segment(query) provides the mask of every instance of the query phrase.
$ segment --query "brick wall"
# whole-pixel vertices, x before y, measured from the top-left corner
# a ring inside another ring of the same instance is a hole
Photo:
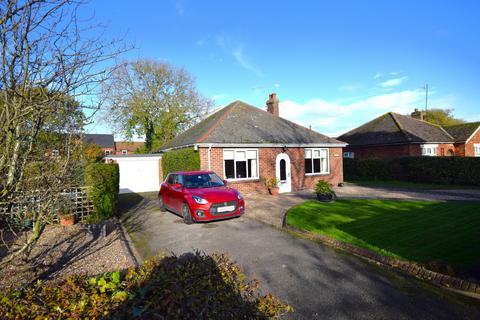
[[[469,140],[467,144],[464,144],[464,156],[470,157],[474,157],[475,155],[474,148],[474,144],[480,144],[480,130],[478,131],[477,131],[475,135]]]
[[[347,146],[344,151],[354,152],[354,158],[357,159],[378,158],[381,159],[390,159],[409,156],[421,156],[422,154],[420,144],[405,144],[401,145],[379,146],[355,147]],[[449,150],[454,151],[456,155],[456,149],[453,144],[438,144],[437,153],[438,156],[447,156]]]
[[[304,165],[304,148],[288,148],[286,152],[289,155],[291,163],[291,169],[292,191],[307,189],[312,189],[318,180],[321,179],[328,181],[334,186],[343,181],[343,167],[342,148],[329,148],[330,160],[330,174],[306,176]],[[278,154],[282,152],[282,148],[258,148],[259,166],[259,179],[252,181],[232,181],[228,184],[243,193],[266,193],[268,192],[262,180],[266,177],[273,177],[276,173],[276,158]],[[210,169],[215,172],[224,179],[223,164],[223,148],[211,148]],[[208,148],[199,148],[201,166],[201,170],[209,170],[208,163]]]

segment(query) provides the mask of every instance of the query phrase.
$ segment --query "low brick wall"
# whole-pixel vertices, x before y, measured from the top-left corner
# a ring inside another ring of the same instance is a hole
[[[287,225],[286,221],[287,214],[286,212],[283,221],[283,228],[292,232],[303,236],[315,241],[318,241],[333,247],[341,249],[362,257],[372,260],[378,263],[401,271],[438,286],[440,286],[460,291],[473,297],[480,299],[480,283],[471,282],[429,270],[415,263],[396,259],[391,257],[384,256],[378,253],[347,243],[325,236],[303,230]]]

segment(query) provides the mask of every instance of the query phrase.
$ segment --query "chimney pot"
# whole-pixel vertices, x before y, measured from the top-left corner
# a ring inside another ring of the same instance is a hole
[[[272,93],[269,95],[269,99],[266,101],[267,107],[267,112],[268,112],[276,116],[279,116],[279,100],[276,94],[277,93]]]

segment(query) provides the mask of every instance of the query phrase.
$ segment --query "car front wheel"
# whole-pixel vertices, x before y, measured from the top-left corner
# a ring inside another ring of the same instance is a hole
[[[184,223],[188,225],[192,224],[194,222],[190,212],[190,210],[187,204],[184,204],[182,208],[182,212]]]

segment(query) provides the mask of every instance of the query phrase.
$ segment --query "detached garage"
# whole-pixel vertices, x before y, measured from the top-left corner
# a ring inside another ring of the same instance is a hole
[[[120,174],[120,193],[133,193],[158,191],[161,183],[161,155],[157,154],[135,154],[131,155],[112,155],[105,157],[105,161],[118,163]]]

